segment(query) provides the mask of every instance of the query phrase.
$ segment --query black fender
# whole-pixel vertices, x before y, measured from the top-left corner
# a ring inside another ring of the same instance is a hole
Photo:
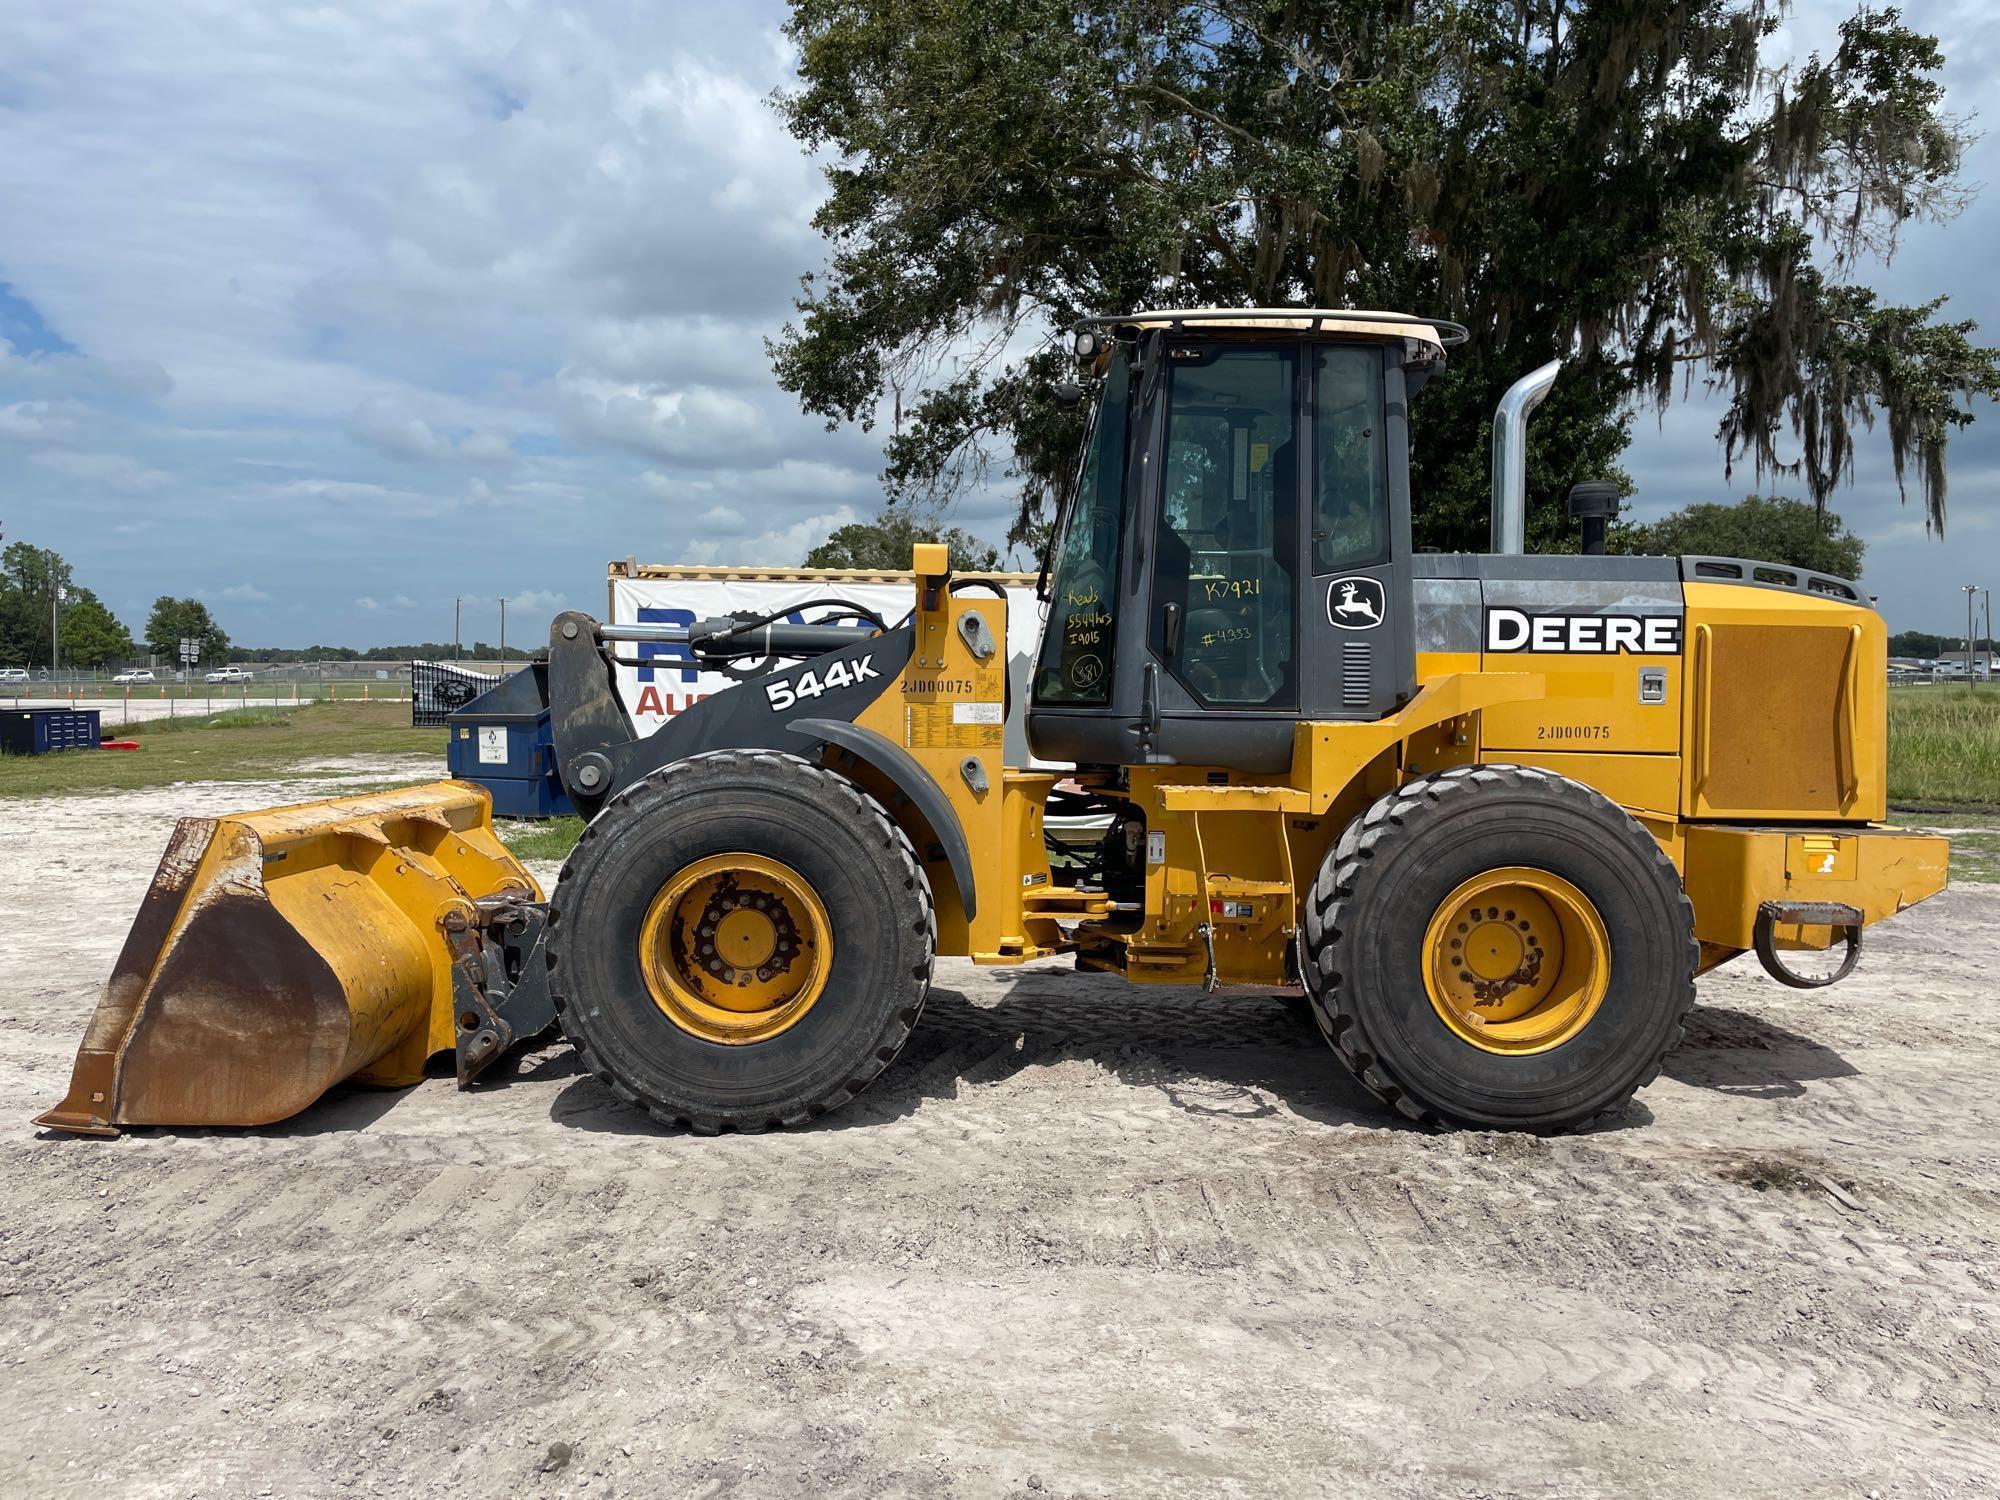
[[[948,797],[926,770],[903,748],[874,731],[850,722],[818,718],[789,721],[787,730],[838,747],[868,763],[888,779],[913,804],[942,847],[968,921],[976,915],[976,883],[969,846]]]

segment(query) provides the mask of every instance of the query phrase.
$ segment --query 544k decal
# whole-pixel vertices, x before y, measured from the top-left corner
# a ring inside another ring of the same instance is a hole
[[[866,680],[880,678],[880,673],[872,667],[872,652],[851,662],[843,660],[833,662],[823,670],[809,670],[795,678],[774,680],[763,685],[768,703],[774,711],[785,711],[797,703],[815,698],[830,690],[852,686]]]

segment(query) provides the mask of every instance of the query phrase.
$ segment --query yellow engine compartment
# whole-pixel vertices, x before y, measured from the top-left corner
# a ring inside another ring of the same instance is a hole
[[[1074,947],[1080,964],[1147,982],[1283,986],[1297,981],[1291,958],[1301,893],[1343,828],[1373,800],[1416,775],[1478,762],[1532,765],[1594,787],[1649,829],[1684,877],[1707,967],[1750,948],[1759,905],[1778,900],[1841,901],[1876,922],[1944,888],[1946,840],[1880,826],[1886,812],[1886,627],[1875,611],[1834,599],[1732,583],[1686,583],[1682,652],[1604,655],[1429,653],[1418,656],[1419,693],[1398,713],[1374,722],[1301,722],[1288,774],[1253,782],[1222,767],[1144,766],[1074,777],[1081,788],[1115,789],[1145,815],[1148,843],[1142,911],[1114,911],[1107,895],[1060,884],[1043,849],[1041,807],[1056,776],[1000,766],[998,724],[953,723],[939,701],[955,683],[977,684],[972,700],[1001,697],[997,673],[968,655],[956,621],[975,612],[1004,640],[1004,604],[935,591],[918,617],[920,647],[900,682],[863,721],[909,749],[945,789],[979,860],[979,912],[968,920],[941,860],[929,862],[939,913],[939,949],[990,964],[1016,963]],[[1830,928],[1791,928],[1785,946],[1825,947]],[[983,790],[966,779],[967,759],[985,769]],[[1664,690],[1642,691],[1645,674],[1664,675]]]

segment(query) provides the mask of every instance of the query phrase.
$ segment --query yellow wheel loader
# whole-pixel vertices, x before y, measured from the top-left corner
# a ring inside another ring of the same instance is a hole
[[[412,1083],[433,1054],[454,1051],[462,1083],[556,1020],[593,1074],[659,1120],[705,1132],[798,1124],[846,1102],[891,1064],[922,1012],[937,953],[1007,966],[1067,953],[1079,968],[1213,991],[1302,989],[1333,1056],[1384,1104],[1438,1126],[1561,1130],[1619,1109],[1660,1070],[1706,969],[1750,950],[1787,983],[1824,984],[1852,969],[1865,927],[1943,888],[1945,841],[1885,826],[1884,623],[1851,582],[1750,560],[1603,556],[1609,487],[1578,486],[1581,555],[1522,555],[1524,423],[1557,371],[1549,364],[1511,389],[1495,417],[1493,552],[1420,553],[1411,546],[1407,411],[1464,329],[1395,313],[1283,310],[1159,312],[1088,320],[1073,335],[1094,417],[1045,580],[1046,624],[1032,675],[1010,682],[1004,596],[951,574],[940,546],[916,548],[913,609],[894,622],[837,599],[815,623],[732,617],[677,629],[558,617],[547,665],[516,681],[550,710],[561,779],[589,823],[548,898],[493,838],[482,793],[458,782],[180,826],[82,1046],[69,1095],[40,1123],[95,1134],[134,1124],[259,1124],[294,1114],[334,1082]],[[643,642],[671,638],[744,679],[641,738],[615,693],[614,667]],[[1035,761],[1005,765],[1002,730],[1018,695]],[[1102,828],[1087,847],[1051,837],[1049,822]]]

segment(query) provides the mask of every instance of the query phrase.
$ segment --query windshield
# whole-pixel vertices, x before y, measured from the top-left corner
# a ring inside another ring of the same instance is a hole
[[[1078,484],[1055,556],[1049,613],[1042,644],[1035,691],[1037,702],[1094,706],[1109,702],[1110,668],[1131,394],[1130,362],[1122,351],[1114,357],[1086,447]]]

